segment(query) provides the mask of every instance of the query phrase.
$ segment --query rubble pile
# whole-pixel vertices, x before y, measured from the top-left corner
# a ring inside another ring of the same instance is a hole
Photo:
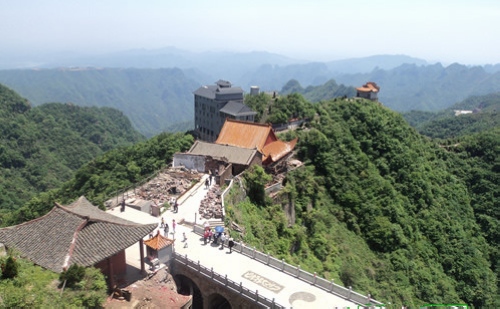
[[[145,200],[152,201],[156,205],[161,206],[165,203],[171,201],[173,197],[180,195],[190,188],[191,184],[191,179],[181,178],[175,178],[171,175],[167,173],[163,173],[151,181],[145,184],[138,189],[137,196]]]
[[[108,208],[119,206],[123,199],[129,201],[133,199],[151,201],[153,205],[162,207],[166,203],[172,203],[179,196],[190,188],[193,182],[198,182],[201,178],[202,175],[196,171],[189,170],[184,168],[169,168],[159,173],[155,178],[154,178],[141,186],[136,188],[106,202],[105,205]]]
[[[213,185],[210,189],[205,198],[201,201],[199,209],[199,213],[203,219],[210,219],[214,218],[218,219],[222,218],[222,204],[221,191],[219,185]]]

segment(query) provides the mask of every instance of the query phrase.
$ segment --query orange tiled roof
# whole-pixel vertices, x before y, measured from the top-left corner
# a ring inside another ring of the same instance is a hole
[[[267,164],[277,161],[289,153],[293,150],[296,144],[298,139],[296,138],[290,142],[286,142],[278,140],[268,144],[263,148],[263,152],[264,156],[262,161]]]
[[[356,88],[357,91],[364,92],[377,92],[381,89],[380,88],[376,83],[372,82],[369,82],[367,83],[361,87]]]
[[[241,121],[227,118],[215,143],[217,144],[235,146],[238,147],[252,149],[256,149],[260,151],[269,143],[277,140],[270,124],[263,124]]]
[[[151,238],[144,241],[144,244],[155,250],[159,250],[163,248],[173,244],[174,240],[167,238],[163,236],[158,232],[157,235]]]

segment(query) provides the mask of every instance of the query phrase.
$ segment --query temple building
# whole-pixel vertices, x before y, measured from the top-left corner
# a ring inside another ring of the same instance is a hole
[[[289,142],[280,141],[275,134],[271,124],[263,124],[227,119],[215,143],[221,145],[227,145],[249,149],[255,149],[262,154],[262,165],[267,165],[276,162],[292,152],[297,142],[297,138]]]
[[[215,143],[211,143],[200,141],[196,141],[193,145],[190,150],[184,153],[178,153],[174,154],[173,166],[178,167],[182,166],[202,172],[210,172],[216,176],[217,183],[223,184],[224,180],[239,174],[249,167],[256,164],[262,166],[267,167],[284,160],[293,154],[293,150],[297,144],[297,139],[287,142],[279,140],[275,134],[271,124],[263,124],[230,119],[226,119],[224,124]]]
[[[357,92],[356,97],[367,99],[374,101],[378,101],[378,92],[380,91],[380,87],[374,82],[367,82],[366,84],[361,87],[356,88]]]
[[[156,235],[152,236],[148,239],[143,241],[146,246],[147,257],[152,265],[165,264],[170,260],[173,254],[173,245],[175,241],[166,237],[161,235],[159,229]]]
[[[138,224],[107,213],[90,203],[86,198],[82,196],[70,205],[64,206],[57,204],[44,216],[21,224],[0,229],[0,243],[19,252],[21,256],[46,269],[59,273],[67,269],[70,265],[75,264],[86,267],[93,266],[100,269],[108,279],[108,284],[113,288],[116,276],[123,275],[126,271],[126,264],[125,249],[137,243],[141,258],[141,271],[145,270],[144,263],[143,238],[155,230],[158,224]]]

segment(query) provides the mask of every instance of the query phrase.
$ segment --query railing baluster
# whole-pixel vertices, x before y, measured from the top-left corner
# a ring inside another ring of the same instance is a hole
[[[209,269],[202,266],[199,259],[197,263],[193,260],[190,260],[187,254],[181,254],[174,252],[172,256],[173,261],[180,262],[193,270],[197,270],[207,278],[209,277],[217,283],[221,284],[225,284],[226,287],[235,290],[239,290],[239,293],[249,296],[254,295],[254,299],[259,302],[259,303],[272,308],[285,308],[280,305],[276,304],[274,299],[270,300],[265,297],[258,295],[258,290],[256,290],[255,294],[250,290],[244,288],[242,282],[240,282],[239,287],[235,281],[231,286],[227,275],[223,276],[215,272],[212,266],[210,269],[210,274],[208,273]],[[317,273],[311,274],[303,271],[298,264],[296,267],[296,278],[309,283],[333,294],[340,296],[356,303],[364,303],[367,298],[369,302],[375,305],[382,304],[371,298],[371,295],[365,296],[352,291],[352,287],[345,288],[334,283],[334,278],[329,282],[322,278],[318,278]],[[264,254],[259,252],[259,259],[257,259],[257,251],[255,246],[250,253],[251,258],[252,258],[268,265],[271,265],[271,256],[269,252],[267,254],[267,262],[264,258]],[[281,260],[281,271],[285,272],[285,268],[288,267],[290,275],[293,275],[293,266],[286,264],[283,258]],[[241,245],[241,251],[243,251],[243,245]],[[311,275],[314,277],[311,283]],[[203,267],[204,271],[202,273],[201,271]],[[328,288],[328,282],[330,286]]]

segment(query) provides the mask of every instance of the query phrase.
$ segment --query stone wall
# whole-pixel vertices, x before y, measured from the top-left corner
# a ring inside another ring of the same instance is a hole
[[[205,160],[205,156],[201,155],[196,155],[184,153],[176,153],[175,155],[174,153],[173,163],[173,167],[178,167],[183,166],[188,169],[192,170],[196,170],[199,172],[203,173],[206,171]]]

